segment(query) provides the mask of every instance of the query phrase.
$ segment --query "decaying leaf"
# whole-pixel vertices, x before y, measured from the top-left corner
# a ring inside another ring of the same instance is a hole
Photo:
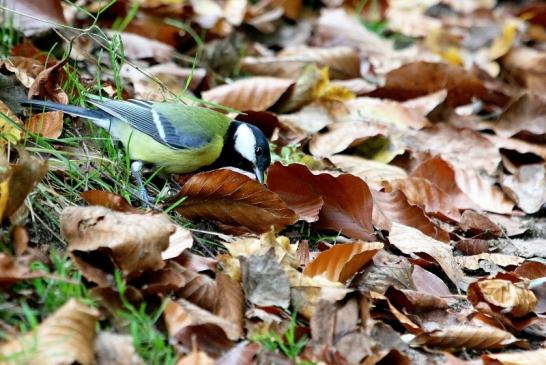
[[[218,316],[224,318],[239,327],[239,332],[242,337],[243,331],[243,322],[244,318],[243,316],[244,302],[245,298],[240,284],[222,272],[218,272],[216,277],[217,291],[217,296],[214,308],[214,313]]]
[[[357,176],[364,180],[368,185],[379,190],[382,186],[382,182],[388,182],[392,180],[403,179],[407,178],[406,172],[402,169],[393,165],[391,165],[355,156],[337,154],[329,158],[336,166],[344,171]]]
[[[467,348],[468,349],[498,349],[503,348],[508,345],[517,343],[518,339],[508,332],[491,326],[477,327],[462,325],[445,328],[428,333],[423,333],[412,340],[411,346],[423,346],[436,347],[454,350]]]
[[[200,351],[194,351],[189,354],[179,359],[176,365],[214,365],[215,363],[214,359],[209,356],[206,352]]]
[[[255,232],[260,233],[267,232],[272,225],[278,230],[297,221],[295,212],[288,208],[278,195],[267,189],[260,183],[229,169],[219,169],[194,175],[184,184],[178,196],[188,198],[176,209],[179,213],[190,219],[213,219],[229,225],[237,226],[241,225]]]
[[[471,284],[468,289],[468,299],[475,305],[482,301],[484,301],[494,306],[504,313],[509,313],[516,317],[522,317],[533,310],[537,303],[537,298],[533,292],[520,283],[512,283],[511,281],[502,279],[484,279]]]
[[[417,229],[396,223],[392,223],[392,225],[389,236],[389,241],[404,253],[408,254],[423,253],[427,254],[435,260],[454,284],[462,289],[466,289],[465,275],[457,264],[453,256],[451,247],[424,234]]]
[[[467,256],[459,256],[455,257],[456,261],[462,268],[470,270],[476,270],[480,269],[480,260],[488,261],[502,267],[511,266],[516,266],[520,264],[526,260],[517,256],[507,255],[496,253],[480,253],[482,254]]]
[[[397,190],[389,192],[380,192],[374,191],[372,195],[374,200],[373,221],[375,226],[383,230],[389,231],[393,222],[416,228],[425,234],[438,240],[445,242],[449,242],[449,234],[445,231],[433,223],[424,213],[422,209],[417,206],[409,204],[405,196],[402,192]]]
[[[546,359],[546,349],[536,349],[538,350],[506,352],[497,354],[487,354],[482,357],[485,365],[531,365],[543,363]]]
[[[69,207],[62,211],[60,220],[61,232],[69,243],[68,249],[77,265],[87,278],[102,286],[109,286],[108,272],[103,269],[118,267],[127,275],[138,273],[144,270],[154,270],[164,267],[164,262],[161,257],[161,252],[169,246],[169,237],[175,232],[176,227],[166,215],[159,214],[153,215],[131,214],[117,212],[101,207],[96,206],[92,207]]]
[[[415,62],[404,65],[399,68],[388,73],[385,85],[371,93],[372,96],[377,97],[388,98],[396,100],[406,100],[426,95],[439,90],[445,89],[449,92],[446,101],[450,105],[455,106],[467,104],[471,101],[472,97],[480,98],[485,96],[486,92],[486,88],[478,78],[459,67],[444,63]]]
[[[294,83],[292,80],[272,77],[254,77],[233,82],[233,83],[220,86],[202,93],[203,99],[212,102],[238,110],[246,110],[263,111],[271,108]]]
[[[142,212],[138,209],[133,207],[128,203],[126,199],[114,193],[100,190],[90,190],[81,193],[81,197],[91,205],[97,205],[105,207],[116,211],[125,212],[135,213]]]
[[[16,362],[32,365],[58,365],[71,364],[76,362],[83,365],[90,365],[95,364],[94,349],[94,344],[96,333],[96,326],[100,315],[97,310],[86,305],[75,299],[70,300],[40,324],[34,331],[8,342],[0,344],[0,357],[8,357],[15,356]]]
[[[26,258],[22,257],[12,257],[4,253],[0,253],[0,285],[11,284],[15,283],[21,280],[34,278],[43,276],[45,273],[38,271],[31,271],[29,266],[30,264]]]
[[[1,143],[5,144],[6,142],[15,143],[21,138],[21,127],[23,123],[10,109],[3,101],[0,101],[0,132],[3,137]]]
[[[144,361],[142,359],[137,353],[133,345],[131,336],[118,334],[104,331],[98,333],[95,342],[95,351],[97,359],[97,363],[100,365],[144,365]]]
[[[334,281],[345,282],[372,260],[377,251],[383,248],[383,244],[378,242],[355,242],[357,243],[340,244],[336,244],[329,250],[321,252],[314,260],[307,265],[303,271],[304,275],[310,276],[323,275],[329,280]]]
[[[286,166],[276,163],[270,167],[268,175],[268,185],[270,189],[278,194],[284,200],[286,195],[288,205],[293,198],[294,185],[303,190],[314,193],[313,202],[319,196],[324,202],[319,214],[319,220],[315,223],[318,228],[334,230],[353,238],[373,241],[372,210],[372,200],[370,191],[366,183],[354,175],[345,174],[335,177],[328,174],[320,174],[316,175],[309,171],[306,166],[299,164],[293,164]],[[292,187],[287,188],[287,184]]]
[[[529,165],[523,165],[516,171],[514,175],[507,176],[501,181],[504,188],[509,190],[515,198],[518,206],[526,213],[531,214],[538,212],[546,203],[546,184],[543,182],[546,181],[546,164],[533,164]]]

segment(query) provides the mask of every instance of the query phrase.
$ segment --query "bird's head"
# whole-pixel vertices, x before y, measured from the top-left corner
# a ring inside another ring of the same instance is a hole
[[[254,172],[258,181],[263,184],[265,179],[265,172],[271,163],[271,159],[269,145],[267,138],[260,129],[250,124],[239,122],[233,122],[232,136],[231,137],[233,145],[233,150],[238,157],[243,160],[241,166],[246,169]]]

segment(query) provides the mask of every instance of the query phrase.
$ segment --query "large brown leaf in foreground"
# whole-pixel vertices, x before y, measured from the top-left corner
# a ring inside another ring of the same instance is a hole
[[[95,364],[94,351],[94,341],[96,334],[95,330],[99,316],[98,311],[83,304],[75,299],[71,299],[43,322],[33,331],[11,341],[0,345],[0,360],[11,356],[15,361],[13,363],[32,365],[60,365],[76,363],[84,365]]]
[[[109,285],[108,275],[112,272],[104,272],[104,268],[113,265],[121,269],[125,275],[136,273],[146,270],[156,270],[165,266],[160,253],[169,246],[169,237],[175,232],[176,227],[165,214],[158,215],[127,214],[112,211],[103,207],[95,206],[91,207],[69,207],[63,210],[60,219],[61,232],[69,243],[68,248],[77,265],[87,278],[101,285]]]
[[[308,204],[316,204],[317,197],[321,197],[324,203],[319,213],[319,219],[315,226],[321,229],[333,230],[357,239],[373,240],[372,210],[373,206],[371,194],[367,184],[359,178],[350,174],[343,174],[335,177],[326,173],[315,175],[306,166],[299,164],[293,164],[286,166],[276,162],[269,170],[268,177],[268,185],[270,189],[278,194],[291,207],[295,209],[303,204],[301,200],[295,200],[295,191],[297,190],[305,192],[305,196],[309,197]]]
[[[358,243],[337,244],[328,250],[320,253],[317,258],[306,266],[303,273],[308,276],[322,275],[331,281],[338,281],[343,283],[351,277],[369,262],[370,262],[379,249],[383,248],[383,244],[378,242],[356,242]]]
[[[470,103],[473,97],[481,98],[486,94],[487,90],[479,79],[466,71],[460,67],[448,64],[440,63],[416,62],[404,65],[399,68],[388,73],[385,85],[371,93],[372,96],[392,99],[397,100],[406,100],[422,96],[444,89],[448,89],[448,95],[446,101],[449,105],[454,106],[462,105]]]
[[[485,279],[471,284],[468,290],[468,299],[475,305],[482,301],[494,306],[494,308],[503,313],[509,313],[516,317],[521,317],[527,314],[533,310],[537,303],[537,299],[534,293],[523,285],[523,281],[514,283],[509,280],[499,279],[493,279],[489,280]]]
[[[281,199],[278,195],[268,189],[258,182],[244,175],[228,169],[220,169],[194,175],[184,184],[177,197],[188,197],[177,209],[178,212],[189,219],[212,219],[231,226],[243,226],[256,233],[262,233],[268,231],[272,225],[278,230],[297,221],[297,216]]]

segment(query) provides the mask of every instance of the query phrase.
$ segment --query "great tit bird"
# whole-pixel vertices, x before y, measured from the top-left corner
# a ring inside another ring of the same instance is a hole
[[[207,166],[234,166],[253,172],[259,182],[264,183],[264,174],[271,161],[268,141],[262,131],[253,125],[233,120],[223,114],[206,108],[171,102],[152,102],[132,99],[125,101],[107,99],[89,95],[88,102],[98,109],[92,109],[38,100],[22,100],[21,104],[62,111],[70,115],[88,119],[98,126],[107,130],[112,137],[121,141],[133,162],[131,168],[140,190],[140,196],[145,202],[149,201],[142,181],[141,170],[144,162],[154,164],[167,173],[183,173],[192,172]]]

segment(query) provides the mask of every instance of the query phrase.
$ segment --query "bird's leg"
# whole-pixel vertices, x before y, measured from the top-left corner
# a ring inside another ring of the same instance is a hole
[[[142,202],[147,206],[151,205],[151,200],[144,185],[142,175],[143,162],[139,160],[131,162],[131,171],[132,175],[135,180],[139,190],[139,197]]]

